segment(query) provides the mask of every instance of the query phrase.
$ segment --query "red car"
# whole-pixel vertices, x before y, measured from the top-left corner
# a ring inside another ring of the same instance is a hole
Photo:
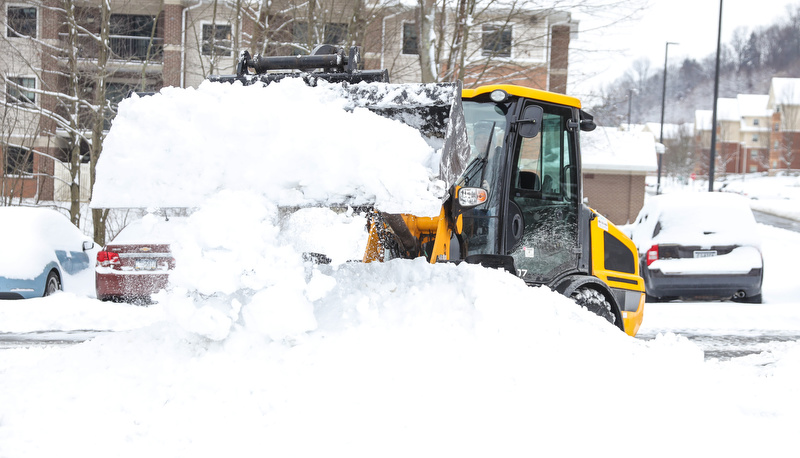
[[[129,224],[109,243],[98,253],[95,271],[96,283],[96,294],[98,299],[129,302],[140,304],[151,303],[151,295],[167,287],[170,272],[176,265],[169,245],[176,240],[178,230],[185,224],[185,218],[167,218],[148,215]]]

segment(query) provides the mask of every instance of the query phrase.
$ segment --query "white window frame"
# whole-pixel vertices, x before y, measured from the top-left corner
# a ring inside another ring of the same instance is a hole
[[[29,4],[24,4],[12,3],[6,5],[5,10],[5,36],[10,39],[19,39],[38,38],[41,26],[40,21],[40,14],[39,7]],[[35,33],[32,37],[27,35],[19,36],[10,36],[8,33],[8,13],[10,8],[33,8],[36,12],[36,29]]]
[[[34,105],[38,105],[38,99],[39,99],[37,91],[38,83],[36,76],[32,75],[7,75],[8,80],[17,79],[24,80],[26,79],[33,80],[33,86],[30,91],[21,91],[15,88],[19,92],[33,92],[33,101],[25,102],[17,100],[10,100],[9,91],[9,86],[10,82],[6,80],[6,84],[4,89],[5,101],[7,104],[15,106],[24,105],[30,102]]]
[[[405,35],[406,25],[413,25],[416,30],[417,24],[416,26],[416,21],[403,21],[401,24],[402,29],[401,30],[401,55],[419,55],[418,49],[419,45],[419,39],[418,32],[416,37],[417,45],[417,50],[412,53],[405,53]]]
[[[34,171],[34,151],[30,148],[24,147],[17,145],[5,144],[5,152],[3,155],[3,176],[10,177],[31,177]],[[7,155],[8,151],[8,148],[14,148],[20,150],[24,150],[30,153],[29,157],[30,163],[30,172],[26,170],[21,173],[19,169],[15,169],[17,173],[6,173],[6,168],[8,164],[8,159]]]
[[[490,57],[498,59],[513,59],[514,53],[514,24],[510,23],[497,24],[495,23],[488,23],[481,26],[481,55],[484,57]],[[484,45],[485,45],[484,41],[486,37],[487,32],[486,28],[496,28],[494,33],[498,33],[501,31],[510,33],[510,39],[508,55],[498,54],[491,50],[487,50]]]
[[[201,55],[207,58],[218,57],[234,57],[234,50],[232,49],[233,43],[233,37],[234,29],[231,23],[214,23],[210,21],[201,21],[200,47],[200,51]],[[206,25],[213,28],[224,27],[229,27],[231,33],[230,48],[230,52],[226,54],[216,54],[212,51],[207,54],[204,49],[205,43],[205,37],[204,33]]]

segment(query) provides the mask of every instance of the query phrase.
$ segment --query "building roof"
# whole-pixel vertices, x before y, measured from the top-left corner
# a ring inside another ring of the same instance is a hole
[[[734,98],[717,98],[717,122],[728,121],[739,121],[741,117],[739,110],[738,100]]]
[[[771,111],[768,107],[769,97],[768,95],[753,94],[739,94],[737,98],[739,109],[739,113],[741,117],[767,117],[771,116]]]
[[[712,127],[713,115],[713,110],[695,110],[695,121],[694,125],[695,131],[711,131]]]
[[[597,127],[594,131],[581,133],[582,159],[583,170],[588,172],[597,171],[643,172],[649,172],[657,170],[656,145],[653,134],[648,132],[623,131],[613,127]]]
[[[800,78],[772,78],[769,97],[769,106],[773,108],[775,104],[790,105],[800,105]]]
[[[681,129],[681,124],[663,123],[663,135],[664,139],[677,139],[680,137]],[[660,141],[661,125],[662,124],[654,122],[645,123],[645,127],[641,131],[651,133],[656,141]]]

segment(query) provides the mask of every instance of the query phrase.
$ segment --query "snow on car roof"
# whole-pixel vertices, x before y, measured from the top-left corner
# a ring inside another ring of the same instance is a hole
[[[186,217],[170,217],[169,219],[153,214],[147,214],[141,219],[133,221],[123,228],[109,244],[168,244],[172,243],[178,239],[184,230],[188,222]]]
[[[56,260],[55,250],[81,251],[84,238],[76,227],[71,232],[69,220],[62,214],[50,208],[9,206],[0,208],[0,253],[0,276],[23,279],[32,278],[41,273],[46,264]]]
[[[678,243],[684,245],[747,245],[760,246],[760,241],[757,235],[756,223],[747,199],[736,194],[715,192],[713,193],[675,193],[650,197],[640,213],[633,231],[633,241],[641,251],[649,248],[650,244],[665,243]],[[653,235],[658,224],[658,233]]]

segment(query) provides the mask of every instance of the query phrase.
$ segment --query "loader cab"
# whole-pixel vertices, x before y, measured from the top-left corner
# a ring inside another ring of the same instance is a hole
[[[581,195],[578,141],[581,115],[577,99],[515,86],[502,85],[463,91],[462,100],[468,135],[473,146],[471,161],[456,185],[464,187],[479,187],[488,191],[487,202],[462,212],[463,224],[459,240],[459,256],[465,260],[470,256],[500,254],[511,256],[518,276],[531,284],[547,284],[564,275],[587,270],[581,266],[582,249],[579,220],[581,216]],[[491,142],[483,149],[476,148],[474,142],[489,127]]]

